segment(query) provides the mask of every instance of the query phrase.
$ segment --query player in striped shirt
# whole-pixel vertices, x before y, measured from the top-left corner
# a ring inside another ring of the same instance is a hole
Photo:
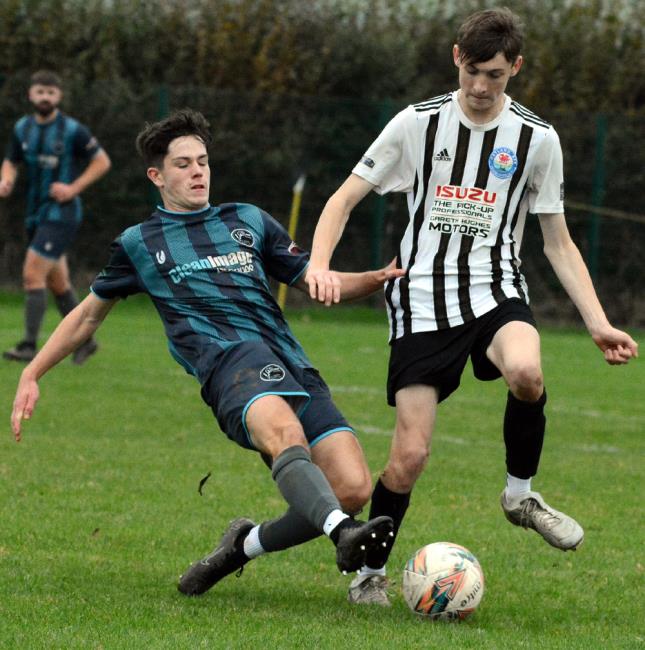
[[[531,491],[531,478],[537,473],[544,435],[546,395],[541,367],[539,335],[528,303],[528,290],[520,268],[519,251],[526,214],[538,213],[546,255],[609,364],[623,364],[637,354],[637,345],[629,335],[609,325],[579,251],[570,238],[563,213],[563,164],[559,139],[553,127],[505,94],[506,85],[522,66],[522,30],[518,18],[506,8],[476,12],[462,24],[452,55],[459,72],[459,89],[406,108],[391,120],[325,207],[315,233],[308,281],[311,296],[328,305],[338,300],[338,281],[328,264],[353,207],[371,191],[406,193],[410,221],[399,246],[398,263],[406,274],[385,284],[385,295],[390,325],[391,352],[388,379],[388,402],[397,408],[396,426],[389,461],[373,492],[370,516],[387,514],[393,518],[396,532],[403,519],[413,486],[426,464],[438,404],[459,386],[461,373],[470,356],[477,379],[490,380],[503,377],[509,388],[503,430],[506,449],[507,484],[500,498],[505,515],[514,524],[535,529],[550,544],[563,550],[574,549],[583,541],[583,529],[576,521],[546,504],[539,493]],[[385,566],[391,547],[369,555],[367,564],[350,587],[350,601],[387,605]]]
[[[22,117],[15,125],[0,172],[0,198],[8,197],[13,189],[20,164],[25,163],[27,182],[27,211],[25,223],[29,243],[23,267],[23,282],[25,293],[25,333],[23,339],[12,348],[2,353],[5,359],[20,361],[30,361],[36,353],[38,335],[45,314],[47,289],[51,290],[62,317],[79,304],[70,281],[66,252],[74,240],[82,218],[81,193],[108,172],[111,164],[108,156],[87,128],[76,120],[62,113],[58,107],[63,95],[60,78],[54,72],[42,70],[32,74],[28,97],[34,108],[34,114]],[[97,350],[97,344],[91,338],[74,353],[73,361],[79,365]]]
[[[207,148],[211,138],[208,124],[201,114],[184,109],[144,129],[136,140],[150,179],[159,190],[163,204],[145,221],[124,231],[114,243],[107,267],[94,279],[89,296],[65,318],[21,376],[11,420],[16,439],[20,440],[22,419],[30,417],[38,398],[38,379],[93,334],[117,301],[135,293],[148,293],[163,322],[171,355],[201,383],[201,393],[228,437],[244,448],[260,452],[272,469],[272,475],[289,508],[283,516],[259,525],[244,516],[231,522],[215,550],[189,568],[178,584],[181,593],[197,596],[262,553],[286,549],[326,533],[335,544],[337,567],[344,572],[360,569],[367,550],[383,543],[393,526],[387,515],[364,523],[347,516],[360,510],[371,493],[371,479],[361,448],[350,426],[331,400],[329,390],[292,333],[269,289],[269,276],[304,290],[309,256],[295,245],[280,224],[254,205],[238,204],[209,205],[210,172]],[[362,297],[380,289],[385,278],[401,275],[401,271],[389,267],[380,271],[340,274],[343,299]]]

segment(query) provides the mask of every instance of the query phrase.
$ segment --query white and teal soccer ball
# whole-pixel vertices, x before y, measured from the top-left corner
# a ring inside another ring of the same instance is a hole
[[[484,574],[476,557],[467,549],[457,544],[446,542],[437,542],[421,547],[407,562],[403,571],[402,590],[405,601],[413,612],[432,619],[464,619],[471,615],[480,603],[484,593]]]

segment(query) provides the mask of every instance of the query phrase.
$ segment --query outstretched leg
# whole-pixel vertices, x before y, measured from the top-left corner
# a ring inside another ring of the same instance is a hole
[[[266,525],[262,539],[261,527],[244,518],[232,522],[217,548],[208,556],[191,567],[180,579],[179,590],[188,595],[198,595],[210,588],[223,577],[240,568],[250,559],[268,550],[275,550],[303,542],[324,532],[336,544],[336,559],[338,568],[344,572],[359,569],[368,550],[383,543],[392,529],[392,520],[385,516],[366,523],[356,522],[343,511],[330,483],[321,469],[313,463],[301,425],[294,412],[284,399],[275,395],[265,395],[251,404],[246,417],[246,425],[256,448],[272,458],[272,476],[290,508],[283,517],[268,523],[268,539]],[[331,439],[317,454],[323,464],[330,463],[335,454],[331,449]],[[341,490],[342,472],[332,478]],[[368,490],[363,487],[363,503]],[[294,537],[294,528],[299,531]],[[346,445],[350,444],[345,436]]]

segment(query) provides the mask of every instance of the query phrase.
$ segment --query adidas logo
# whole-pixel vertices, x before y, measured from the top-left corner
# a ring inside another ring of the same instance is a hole
[[[435,155],[433,159],[435,161],[443,161],[448,162],[452,161],[452,159],[449,154],[446,148],[444,148],[444,149]]]

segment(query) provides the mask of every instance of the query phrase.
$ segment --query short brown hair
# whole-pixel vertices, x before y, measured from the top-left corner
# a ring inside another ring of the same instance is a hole
[[[159,168],[163,165],[163,160],[167,153],[169,144],[175,139],[179,137],[192,135],[203,141],[207,149],[210,145],[212,140],[209,123],[201,113],[188,109],[179,109],[166,118],[154,123],[147,123],[135,140],[137,149],[147,167],[152,166]]]
[[[61,79],[58,74],[50,70],[38,70],[31,75],[30,80],[30,86],[36,85],[51,86],[61,89],[62,85]]]
[[[457,44],[459,48],[460,57],[464,62],[475,63],[481,63],[491,59],[501,52],[510,63],[514,63],[522,49],[524,35],[521,20],[509,8],[504,8],[480,11],[468,17],[458,30]]]

